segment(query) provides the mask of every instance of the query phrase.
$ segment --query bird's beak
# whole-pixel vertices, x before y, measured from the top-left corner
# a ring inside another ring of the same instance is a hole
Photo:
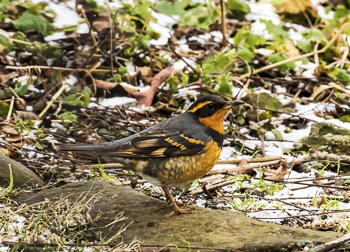
[[[234,101],[227,101],[224,107],[224,108],[228,109],[232,107],[238,106],[243,104],[246,102],[236,100]]]

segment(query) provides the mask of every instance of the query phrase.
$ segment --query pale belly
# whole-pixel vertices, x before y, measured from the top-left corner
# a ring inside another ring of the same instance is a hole
[[[159,159],[135,160],[130,160],[127,163],[123,162],[126,167],[137,172],[142,174],[144,178],[151,183],[158,186],[162,184],[170,186],[175,186],[182,185],[200,178],[210,171],[217,162],[221,152],[221,148],[214,141],[205,153],[193,156],[184,156]]]

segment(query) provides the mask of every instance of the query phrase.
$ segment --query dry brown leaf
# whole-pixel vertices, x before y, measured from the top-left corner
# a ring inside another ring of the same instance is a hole
[[[319,173],[315,173],[315,178],[319,180],[316,180],[314,180],[313,183],[317,185],[322,185],[323,184],[320,180],[321,179],[323,179],[323,176]]]
[[[35,112],[25,111],[16,111],[15,119],[18,120],[18,119],[25,120],[40,120],[40,119],[37,114],[33,113]]]
[[[316,202],[315,207],[317,208],[321,208],[319,207],[325,203],[325,200],[323,196],[318,196],[316,199],[315,204]]]
[[[319,87],[315,86],[313,89],[313,94],[309,97],[313,99],[314,99],[322,92],[327,89],[332,88],[331,86],[327,85],[322,85],[322,83]]]
[[[0,73],[0,85],[5,85],[8,80],[12,79],[17,77],[18,75],[17,73],[13,73],[3,74]]]
[[[95,90],[95,88],[100,89],[108,90],[108,91],[117,95],[118,96],[131,96],[132,93],[139,92],[139,89],[135,88],[132,88],[128,86],[124,86],[117,83],[104,81],[96,79],[93,81],[91,76],[87,76],[85,79],[86,84],[89,85],[92,90]]]
[[[237,167],[244,166],[244,165],[248,165],[248,163],[246,159],[244,157],[239,163]],[[248,174],[251,172],[248,170],[242,170],[244,171],[240,171],[236,174]]]
[[[153,70],[149,67],[145,67],[147,66],[143,67],[137,68],[137,72],[140,74],[141,78],[142,82],[143,80],[144,85],[151,85],[151,83],[153,75]]]
[[[19,134],[14,128],[7,124],[3,124],[5,125],[0,125],[0,127],[1,131],[7,134],[15,135],[19,135]]]
[[[0,153],[4,153],[2,154],[7,155],[9,154],[9,151],[8,150],[4,148],[0,148]]]
[[[153,98],[155,94],[162,82],[170,76],[173,70],[173,67],[169,66],[157,74],[152,80],[150,88],[147,91],[134,93],[132,95],[137,99],[138,103],[139,106],[143,105],[147,106],[151,106],[152,104]]]
[[[285,43],[279,46],[278,46],[277,50],[285,53],[289,58],[293,58],[301,55],[299,51],[294,45],[292,41],[285,41]]]
[[[109,29],[113,28],[114,24],[114,22],[107,16],[95,16],[91,19],[89,18],[90,23],[91,23],[93,28],[98,32],[105,32]]]
[[[21,141],[22,138],[21,135],[11,135],[11,136],[4,139],[8,142],[16,142]]]
[[[343,196],[346,201],[350,201],[350,191],[341,191],[342,196]]]
[[[289,1],[291,0],[285,0],[285,1],[273,4],[276,10],[276,13],[280,14],[281,13],[295,14],[299,14],[303,12],[307,12],[316,18],[317,14],[317,10],[312,4],[311,0],[295,0]]]
[[[293,165],[293,171],[295,171],[299,173],[307,173],[311,171],[311,169],[309,168],[301,162],[295,162]]]
[[[276,170],[274,175],[269,176],[265,177],[266,179],[275,180],[283,180],[286,174],[287,176],[288,172],[287,165],[288,164],[284,163],[282,164],[281,164],[277,170]]]

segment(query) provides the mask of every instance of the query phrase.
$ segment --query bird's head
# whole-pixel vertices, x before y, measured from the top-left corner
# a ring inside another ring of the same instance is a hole
[[[224,130],[223,122],[226,114],[229,109],[235,106],[241,105],[245,103],[241,101],[227,101],[219,95],[209,95],[203,96],[197,100],[190,106],[186,112],[198,119],[201,124],[219,132],[219,133],[223,134]]]

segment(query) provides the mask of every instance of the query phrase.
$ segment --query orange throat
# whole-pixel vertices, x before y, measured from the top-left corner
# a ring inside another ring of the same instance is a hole
[[[224,132],[224,127],[223,123],[227,110],[228,109],[223,108],[219,110],[218,110],[215,114],[209,117],[204,118],[200,118],[199,120],[202,125],[209,127],[218,132],[221,134],[225,133]]]

